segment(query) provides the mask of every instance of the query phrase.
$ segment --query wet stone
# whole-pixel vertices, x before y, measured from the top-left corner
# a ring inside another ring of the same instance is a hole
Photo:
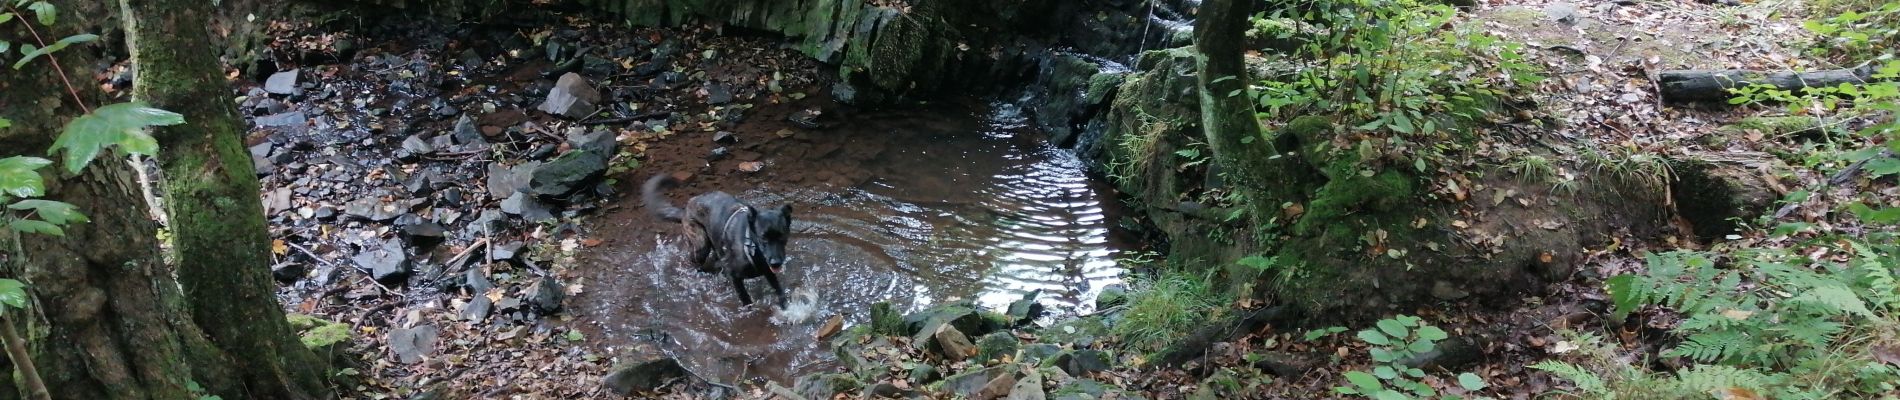
[[[531,222],[539,222],[555,219],[549,207],[534,197],[524,192],[516,192],[500,203],[502,211],[511,214],[517,215]]]
[[[978,348],[971,343],[967,336],[952,326],[941,324],[932,336],[929,345],[930,349],[947,360],[956,361],[961,361],[978,354]]]
[[[1025,326],[1033,323],[1045,313],[1045,307],[1036,300],[1040,293],[1040,288],[1026,295],[1023,299],[1013,302],[1009,305],[1005,314],[1014,326]]]
[[[480,296],[494,287],[490,282],[485,274],[478,268],[471,268],[464,273],[464,287],[467,288],[472,295]]]
[[[589,84],[586,79],[577,74],[571,72],[561,76],[538,109],[547,113],[575,119],[583,118],[595,112],[597,104],[600,100],[600,93]]]
[[[264,90],[269,93],[286,95],[298,93],[298,81],[299,69],[292,69],[272,74],[268,77],[264,85]]]
[[[654,391],[664,386],[674,380],[688,375],[687,371],[674,359],[669,357],[645,361],[617,369],[603,379],[603,386],[611,392],[621,396],[630,396],[637,393]]]
[[[1096,309],[1101,310],[1125,304],[1127,300],[1127,293],[1125,285],[1116,284],[1112,284],[1103,288],[1096,300]]]
[[[464,145],[479,144],[487,144],[482,131],[476,127],[475,120],[465,113],[457,121],[450,135],[455,143]]]
[[[308,265],[302,263],[292,262],[288,262],[273,266],[272,271],[273,278],[279,283],[289,285],[303,278],[309,271]]]
[[[401,328],[392,330],[387,338],[390,350],[397,355],[398,360],[406,364],[415,364],[421,362],[428,355],[433,352],[438,337],[439,329],[432,325],[425,324],[411,328]]]
[[[1007,356],[1013,356],[1017,351],[1020,344],[1018,340],[1012,333],[1005,331],[999,331],[982,336],[976,341],[977,353],[977,361],[982,362],[1001,359]]]
[[[733,94],[730,86],[724,83],[713,83],[706,86],[707,96],[707,103],[713,105],[721,105],[729,103],[733,100]]]
[[[737,136],[733,132],[721,130],[715,133],[712,140],[716,143],[724,143],[729,144],[737,141]]]
[[[385,284],[401,283],[411,271],[412,267],[407,255],[401,245],[397,240],[392,239],[384,241],[377,247],[366,249],[352,258],[360,268],[369,271],[374,279]]]
[[[487,296],[476,294],[473,298],[463,309],[460,315],[464,321],[479,322],[485,319],[493,310],[494,306],[491,300]]]
[[[530,303],[536,310],[544,315],[551,315],[559,313],[563,308],[563,302],[565,298],[564,288],[552,277],[542,277],[532,289],[529,299]]]
[[[555,197],[567,195],[582,187],[586,187],[590,181],[599,177],[607,170],[608,155],[597,154],[592,151],[570,151],[542,165],[532,171],[526,191],[537,195]]]
[[[1106,353],[1096,350],[1074,350],[1060,353],[1043,361],[1042,366],[1054,366],[1073,376],[1081,377],[1093,372],[1109,370],[1111,360]]]
[[[255,118],[253,121],[256,126],[263,127],[300,126],[306,123],[306,116],[300,111],[292,111]]]
[[[496,245],[492,245],[491,261],[512,260],[517,256],[520,249],[524,247],[526,243],[517,242]]]
[[[462,206],[465,200],[463,190],[458,187],[450,187],[441,191],[439,197],[443,206],[450,207],[458,207]]]

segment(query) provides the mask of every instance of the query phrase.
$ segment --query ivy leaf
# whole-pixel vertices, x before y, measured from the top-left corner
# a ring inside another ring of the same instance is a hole
[[[11,43],[4,40],[0,40],[0,54],[3,54],[11,49]]]
[[[11,127],[12,121],[8,119],[4,118],[0,118],[0,129],[5,129]],[[0,52],[4,52],[6,42],[0,40]]]
[[[1373,373],[1376,377],[1387,380],[1394,379],[1399,376],[1398,371],[1389,366],[1379,366],[1375,368]]]
[[[11,21],[16,17],[16,14],[11,12],[7,12],[3,13],[0,13],[0,24],[4,24]]]
[[[43,25],[53,25],[56,21],[57,8],[53,4],[43,1],[38,1],[26,7],[35,13],[38,21]]]
[[[1856,203],[1848,206],[1849,210],[1858,217],[1866,222],[1880,224],[1893,223],[1900,220],[1900,207],[1892,207],[1876,209],[1870,207],[1864,204]]]
[[[16,308],[25,308],[27,300],[24,283],[13,279],[0,279],[0,304],[4,304]]]
[[[1485,389],[1489,386],[1480,377],[1472,373],[1467,372],[1457,375],[1458,382],[1461,387],[1468,391],[1480,391]]]
[[[55,142],[49,152],[65,151],[63,159],[68,173],[76,173],[96,158],[105,147],[116,145],[123,151],[134,154],[149,155],[157,152],[157,144],[154,138],[145,132],[145,128],[152,126],[176,125],[184,122],[182,115],[160,109],[149,107],[144,102],[128,102],[101,107],[68,123],[60,136]]]
[[[38,215],[41,219],[56,225],[65,225],[69,223],[83,223],[88,221],[86,216],[76,211],[76,207],[72,204],[56,201],[37,199],[29,199],[20,201],[8,206],[9,209],[18,210],[30,210]]]
[[[14,156],[0,159],[0,193],[16,197],[35,197],[44,195],[43,177],[36,170],[52,163],[50,160],[34,157]]]
[[[63,236],[63,230],[57,226],[45,221],[30,219],[14,219],[9,223],[9,227],[14,230],[21,233],[36,233],[45,234],[53,236]]]

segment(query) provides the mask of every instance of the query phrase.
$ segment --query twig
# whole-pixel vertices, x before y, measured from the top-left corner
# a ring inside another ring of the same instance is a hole
[[[664,110],[639,114],[634,116],[613,118],[589,120],[584,120],[579,123],[585,125],[600,124],[610,124],[630,122],[643,120],[665,116],[670,116],[673,112]]]
[[[72,83],[58,61],[56,56],[50,53],[44,55],[51,64],[58,75],[75,101],[82,109],[86,113],[92,112],[76,91],[76,87]],[[23,19],[21,25],[27,29],[39,46],[46,47],[46,42],[37,32],[28,21],[24,21],[25,14],[12,6],[7,6],[10,12],[19,16]]]
[[[28,391],[28,398],[36,400],[50,400],[50,393],[38,372],[32,360],[25,341],[16,331],[11,317],[0,313],[0,339],[4,339],[7,352]]]
[[[451,257],[446,263],[448,265],[455,265],[473,253],[475,249],[489,247],[491,242],[486,238],[481,238],[460,252]]]

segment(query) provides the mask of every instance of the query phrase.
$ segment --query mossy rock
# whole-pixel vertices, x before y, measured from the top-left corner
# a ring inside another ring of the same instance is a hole
[[[903,317],[904,335],[909,336],[917,335],[936,324],[947,323],[968,335],[979,336],[1005,328],[1007,318],[993,312],[983,311],[972,303],[966,301],[935,306]]]
[[[1041,361],[1039,367],[1054,367],[1062,370],[1070,376],[1083,377],[1095,372],[1105,371],[1113,367],[1113,359],[1106,353],[1098,350],[1085,349],[1064,351]]]
[[[838,394],[856,392],[864,388],[864,384],[850,374],[842,373],[830,373],[804,376],[798,379],[794,386],[794,391],[806,398],[813,399],[829,399]]]
[[[933,383],[943,378],[941,371],[934,365],[927,363],[912,362],[906,364],[906,369],[910,382],[917,384],[928,384]]]
[[[949,376],[935,386],[937,388],[936,392],[946,393],[967,398],[974,395],[984,387],[990,381],[1004,374],[1010,374],[1015,373],[1003,366],[992,366],[984,368],[972,370]]]
[[[976,362],[987,362],[993,360],[999,360],[1007,356],[1013,357],[1017,352],[1020,346],[1020,342],[1012,333],[1005,331],[989,333],[979,338],[975,344],[978,349]]]
[[[1044,329],[1037,331],[1041,341],[1045,343],[1075,343],[1081,341],[1093,341],[1110,335],[1110,329],[1101,316],[1088,316],[1064,321]]]

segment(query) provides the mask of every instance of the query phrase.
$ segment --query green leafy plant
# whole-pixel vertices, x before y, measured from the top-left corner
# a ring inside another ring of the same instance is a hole
[[[18,45],[19,58],[12,63],[12,69],[33,72],[43,71],[26,69],[34,60],[45,59],[52,74],[58,74],[76,104],[88,111],[64,125],[47,154],[63,154],[64,173],[77,174],[109,148],[123,155],[151,155],[157,151],[157,142],[145,131],[150,127],[184,123],[183,116],[134,102],[108,105],[89,110],[53,54],[71,46],[95,41],[99,36],[82,33],[46,43],[32,23],[51,25],[57,22],[57,6],[45,1],[17,0],[0,5],[0,28],[18,20],[35,42]],[[45,158],[17,155],[0,158],[0,206],[0,227],[8,234],[0,234],[0,244],[7,253],[21,253],[18,237],[22,234],[64,235],[63,227],[88,221],[72,204],[41,198],[47,194],[43,169],[54,162]],[[29,304],[26,283],[12,279],[0,279],[0,324],[0,334],[28,398],[49,399],[48,389],[38,375],[26,347],[25,341],[12,327],[10,310],[26,308]],[[0,59],[16,46],[12,42],[0,41]],[[13,121],[0,117],[0,129],[10,129]],[[216,399],[197,390],[193,394],[202,400]],[[31,11],[34,19],[19,18]]]
[[[1438,342],[1449,337],[1448,333],[1439,328],[1423,323],[1422,319],[1414,316],[1401,315],[1378,321],[1373,328],[1362,330],[1357,333],[1357,338],[1370,345],[1369,356],[1378,364],[1370,371],[1350,371],[1343,374],[1347,384],[1333,388],[1340,394],[1353,395],[1382,400],[1395,399],[1438,398],[1440,393],[1419,379],[1428,376],[1424,370],[1407,365],[1407,361],[1435,349]],[[1457,376],[1457,381],[1464,390],[1476,392],[1489,386],[1476,374],[1464,373]]]
[[[1286,67],[1293,72],[1272,76],[1256,85],[1257,106],[1263,120],[1283,121],[1295,116],[1321,111],[1352,123],[1362,163],[1385,157],[1422,172],[1430,170],[1428,163],[1461,146],[1446,140],[1464,135],[1451,125],[1483,120],[1501,99],[1515,96],[1544,79],[1536,66],[1524,59],[1522,45],[1504,40],[1476,28],[1450,23],[1457,14],[1452,6],[1407,0],[1306,0],[1277,6],[1254,20],[1253,34],[1298,44],[1286,51],[1294,61]]]

